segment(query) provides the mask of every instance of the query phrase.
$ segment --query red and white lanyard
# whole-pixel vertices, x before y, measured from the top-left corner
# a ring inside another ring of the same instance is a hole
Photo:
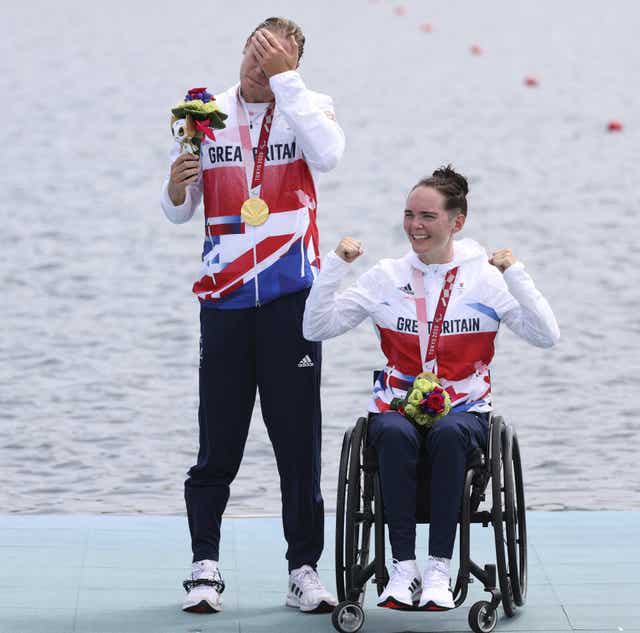
[[[260,198],[264,174],[264,167],[267,153],[269,136],[272,124],[275,103],[271,103],[267,108],[264,115],[260,132],[258,144],[254,160],[253,148],[249,128],[249,122],[245,107],[238,91],[237,98],[237,112],[241,143],[243,151],[243,161],[245,168],[249,198]]]
[[[438,344],[443,325],[445,315],[450,298],[452,288],[458,272],[458,267],[453,268],[445,273],[445,279],[436,308],[430,333],[428,327],[427,306],[424,283],[424,273],[415,267],[412,270],[412,279],[411,283],[415,298],[421,361],[423,371],[437,373],[437,354]]]

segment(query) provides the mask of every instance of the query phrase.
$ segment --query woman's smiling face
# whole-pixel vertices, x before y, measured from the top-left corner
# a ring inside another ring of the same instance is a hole
[[[446,199],[442,194],[432,187],[419,186],[410,193],[407,199],[403,226],[413,250],[425,264],[449,262],[453,255],[452,236],[461,229],[465,219],[461,212],[451,217],[444,207]]]

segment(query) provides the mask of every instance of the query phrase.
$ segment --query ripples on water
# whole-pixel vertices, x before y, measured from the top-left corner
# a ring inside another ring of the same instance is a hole
[[[353,270],[360,273],[382,256],[398,256],[407,249],[400,227],[404,196],[409,186],[439,164],[450,161],[471,179],[470,218],[466,232],[491,248],[510,246],[522,258],[554,308],[562,330],[562,343],[552,351],[532,349],[508,332],[501,334],[493,372],[497,407],[517,426],[524,449],[528,502],[533,508],[640,508],[636,406],[640,299],[637,291],[640,130],[640,55],[634,43],[640,10],[631,2],[606,12],[598,2],[473,3],[441,3],[428,11],[415,1],[404,18],[393,16],[390,3],[334,2],[322,5],[275,1],[268,11],[297,18],[309,36],[303,71],[310,87],[331,93],[348,139],[347,153],[339,168],[320,183],[320,226],[324,253],[345,233],[363,239],[367,253]],[[3,301],[1,353],[1,512],[183,513],[182,482],[196,451],[198,310],[190,291],[200,247],[201,220],[175,227],[163,219],[157,202],[169,144],[168,110],[188,86],[205,83],[215,93],[235,81],[244,36],[265,14],[250,3],[238,4],[235,15],[212,2],[199,8],[200,32],[171,2],[137,3],[124,10],[65,0],[52,9],[41,3],[16,3],[4,8],[0,42],[0,85],[7,98],[7,132],[2,148],[3,239],[0,254]],[[325,345],[323,483],[327,509],[334,509],[337,464],[342,432],[365,409],[372,368],[382,364],[371,328],[367,325]],[[229,513],[279,513],[280,496],[272,450],[257,409],[240,474],[232,490]],[[613,136],[604,131],[608,118],[623,118],[625,132]],[[540,77],[540,88],[526,90],[521,81],[529,73]],[[422,34],[416,26],[427,19],[436,25],[433,34]],[[484,56],[470,56],[468,46],[480,42]]]

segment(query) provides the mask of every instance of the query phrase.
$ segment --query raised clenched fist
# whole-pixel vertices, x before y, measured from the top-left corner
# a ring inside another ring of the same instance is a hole
[[[344,237],[339,243],[335,251],[337,255],[347,263],[351,263],[361,255],[364,253],[361,242],[350,237]]]
[[[489,263],[497,268],[503,273],[513,264],[517,261],[515,257],[510,249],[499,249],[493,253],[490,259],[489,258]]]

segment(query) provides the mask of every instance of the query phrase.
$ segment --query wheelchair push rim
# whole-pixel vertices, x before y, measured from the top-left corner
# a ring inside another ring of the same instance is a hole
[[[346,597],[345,584],[345,576],[346,570],[345,566],[344,545],[345,519],[345,500],[349,458],[352,430],[351,428],[344,432],[339,467],[337,490],[336,509],[335,548],[335,562],[336,584],[337,593],[339,601],[344,601]]]
[[[514,463],[514,435],[513,428],[505,424],[503,419],[498,416],[492,420],[490,446],[492,498],[493,499],[492,518],[496,551],[496,563],[503,607],[507,617],[513,617],[518,606],[523,605],[526,594],[527,563],[526,522],[524,516],[525,510],[519,449],[516,449],[516,459]]]
[[[521,457],[517,435],[514,429],[512,436],[512,458],[505,471],[505,479],[509,478],[509,484],[505,483],[505,487],[511,487],[515,493],[507,497],[508,504],[505,519],[507,534],[507,540],[509,567],[513,572],[510,577],[514,601],[517,606],[522,606],[526,603],[527,583],[527,545],[526,512]]]
[[[338,498],[336,517],[336,583],[339,600],[363,604],[367,582],[356,585],[353,578],[369,563],[369,551],[371,528],[373,521],[371,513],[364,507],[363,492],[362,446],[366,421],[361,417],[349,434],[345,434],[340,464]]]

